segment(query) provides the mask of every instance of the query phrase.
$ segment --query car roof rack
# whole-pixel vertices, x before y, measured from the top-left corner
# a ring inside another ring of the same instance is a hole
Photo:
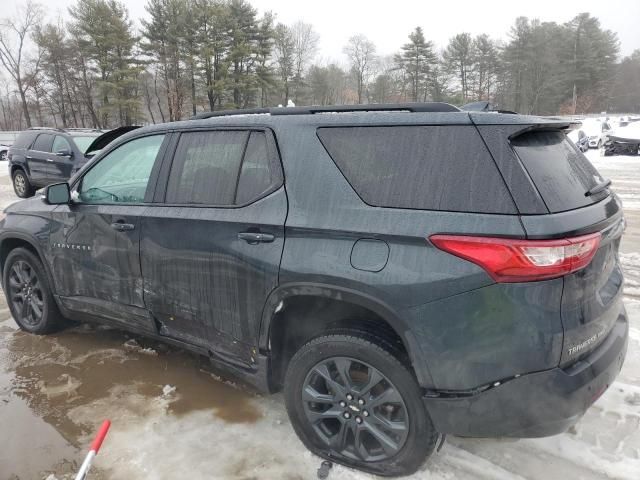
[[[472,112],[488,112],[508,114],[517,114],[517,112],[506,110],[495,109],[491,103],[487,101],[479,101],[477,102],[468,103],[459,108],[463,111]]]
[[[54,127],[29,127],[28,130],[45,130],[60,131],[64,131],[60,128]]]
[[[427,103],[409,103],[387,104],[369,104],[347,105],[315,106],[287,107],[261,108],[248,109],[226,110],[199,113],[189,119],[193,120],[204,119],[215,117],[245,115],[258,115],[262,114],[277,115],[301,115],[329,113],[374,112],[380,112],[384,111],[395,112],[459,112],[460,109],[452,105],[441,102],[431,102]]]
[[[93,132],[104,133],[102,129],[92,128],[86,127],[88,128],[83,128],[79,127],[75,128],[46,127],[45,127],[31,127],[27,130],[43,130],[47,131],[66,132]]]

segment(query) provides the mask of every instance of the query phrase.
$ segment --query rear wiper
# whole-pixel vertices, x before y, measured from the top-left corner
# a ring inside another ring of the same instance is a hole
[[[612,182],[610,179],[606,179],[593,187],[585,193],[585,196],[589,197],[599,193],[605,190],[610,186]]]

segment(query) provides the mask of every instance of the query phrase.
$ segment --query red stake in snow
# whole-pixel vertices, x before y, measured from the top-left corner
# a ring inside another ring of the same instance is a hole
[[[111,423],[109,420],[105,420],[100,428],[97,435],[91,445],[90,450],[83,462],[74,480],[84,480],[90,468],[92,460],[96,456],[107,433],[110,427]]]

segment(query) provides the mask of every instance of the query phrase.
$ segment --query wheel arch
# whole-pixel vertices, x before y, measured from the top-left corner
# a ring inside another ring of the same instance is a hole
[[[6,260],[11,251],[20,247],[25,248],[38,257],[44,267],[51,290],[55,297],[55,285],[50,267],[39,243],[35,238],[27,234],[18,232],[9,232],[4,234],[0,235],[0,281],[4,283],[4,271]]]
[[[278,372],[277,359],[272,356],[279,353],[273,348],[276,343],[272,337],[279,323],[288,321],[283,312],[287,312],[287,306],[301,300],[315,302],[314,306],[320,305],[324,307],[328,305],[334,307],[338,304],[362,313],[371,312],[375,324],[383,322],[382,328],[388,327],[390,336],[395,335],[400,341],[407,355],[408,365],[414,372],[419,384],[424,387],[431,387],[433,384],[424,355],[409,327],[395,311],[392,307],[380,300],[365,293],[352,289],[330,285],[309,282],[282,285],[271,293],[264,306],[259,335],[259,347],[262,352],[266,352],[272,355],[271,375],[275,385],[282,372]],[[305,338],[309,340],[321,332],[321,326],[331,325],[325,319],[323,324],[310,326],[309,333]],[[301,315],[305,314],[305,309],[298,311]],[[348,323],[345,328],[350,328]]]

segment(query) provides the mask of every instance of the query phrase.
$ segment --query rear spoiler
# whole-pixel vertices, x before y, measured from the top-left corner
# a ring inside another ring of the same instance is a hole
[[[485,121],[477,121],[480,117],[472,115],[472,119],[476,125],[481,124],[507,124],[511,123],[516,124],[527,123],[526,127],[509,137],[511,138],[531,130],[540,129],[560,129],[568,131],[575,130],[581,126],[582,122],[559,117],[534,117],[536,122],[530,122],[526,120],[522,121],[511,122],[505,119],[498,121],[487,121],[487,119],[482,119]],[[485,112],[498,113],[508,115],[518,115],[523,119],[531,119],[531,116],[521,116],[516,112],[505,110],[495,109],[493,105],[487,101],[471,102],[464,105],[459,109],[472,113],[477,112]]]

